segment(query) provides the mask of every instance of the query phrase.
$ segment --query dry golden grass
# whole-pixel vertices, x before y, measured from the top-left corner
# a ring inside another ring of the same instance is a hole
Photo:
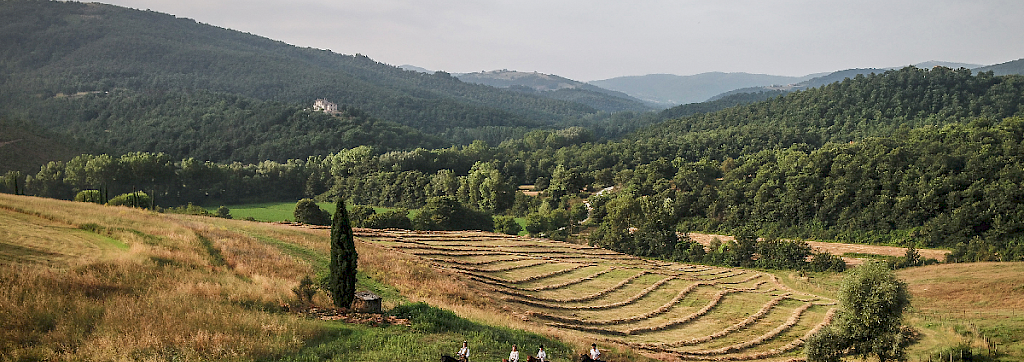
[[[0,250],[10,262],[0,266],[0,350],[4,360],[84,360],[251,359],[295,351],[306,340],[318,333],[321,327],[292,315],[268,312],[291,298],[291,289],[308,266],[292,261],[277,250],[254,242],[250,238],[213,228],[190,217],[171,217],[145,211],[0,194],[0,217],[18,222],[3,223],[2,234],[20,236],[4,240],[13,245],[41,250],[53,250],[67,256],[57,261],[12,255],[6,247]],[[223,260],[212,257],[200,238],[208,238]],[[126,250],[120,250],[106,238],[110,237],[131,246]],[[90,223],[98,235],[77,228]]]
[[[972,345],[977,353],[987,354],[989,347],[993,347],[1002,354],[1004,360],[1024,360],[1024,263],[979,263],[935,265],[901,270],[897,274],[908,283],[911,291],[913,308],[907,319],[922,335],[921,341],[910,349],[911,358],[924,358],[943,349],[963,343]],[[985,342],[987,336],[991,343]]]

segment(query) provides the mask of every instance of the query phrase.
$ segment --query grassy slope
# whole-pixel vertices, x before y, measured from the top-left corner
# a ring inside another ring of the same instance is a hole
[[[1000,360],[1011,361],[1024,360],[1024,297],[1024,263],[974,263],[970,264],[938,265],[908,269],[899,272],[900,276],[909,283],[913,298],[913,308],[909,320],[923,335],[920,343],[912,348],[912,355],[933,354],[950,346],[965,342],[970,343],[975,349],[976,354],[987,350],[982,336],[990,338],[1001,355]]]
[[[461,340],[472,340],[475,355],[492,359],[507,355],[508,343],[544,344],[565,350],[565,345],[535,334],[473,322],[427,306],[412,307],[413,326],[376,327],[312,320],[281,311],[281,305],[293,301],[291,290],[303,276],[325,271],[328,231],[196,216],[158,214],[141,210],[0,194],[0,231],[4,241],[0,246],[0,329],[0,361],[56,359],[110,360],[117,359],[156,360],[319,360],[327,356],[339,361],[380,360],[407,361],[435,359],[437,353],[454,351]],[[359,243],[361,275],[359,288],[374,290],[388,298],[388,307],[407,300],[437,302],[475,319],[494,313],[485,307],[488,303],[451,280],[420,264],[368,244]],[[321,294],[314,302],[325,307],[329,302]],[[58,256],[42,260],[39,256]]]

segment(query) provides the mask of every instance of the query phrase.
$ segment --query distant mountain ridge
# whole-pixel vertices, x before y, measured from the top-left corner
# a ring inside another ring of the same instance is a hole
[[[637,98],[666,107],[685,104],[719,100],[733,94],[784,91],[812,88],[827,84],[860,74],[864,75],[898,69],[904,67],[892,67],[888,68],[868,68],[843,70],[827,73],[817,73],[796,77],[761,74],[709,72],[686,76],[666,74],[652,74],[640,76],[625,76],[589,82],[593,85],[622,92]],[[912,65],[918,68],[929,69],[935,66],[942,66],[954,69],[962,68],[974,69],[982,66],[975,64],[940,61],[928,61]]]
[[[625,93],[645,101],[658,104],[665,108],[677,105],[703,102],[718,94],[740,88],[776,85],[786,85],[803,81],[809,79],[814,76],[795,77],[760,74],[738,73],[710,72],[687,76],[683,76],[667,74],[655,74],[639,76],[628,76],[588,82],[592,85]]]
[[[500,70],[455,74],[456,77],[464,82],[479,84],[537,94],[549,98],[579,102],[606,112],[631,111],[643,111],[653,109],[650,105],[625,93],[610,90],[589,84],[554,75],[535,72],[523,72],[504,69]]]
[[[972,69],[977,72],[992,71],[996,75],[1003,75],[1020,74],[1024,75],[1024,58],[1008,62]]]

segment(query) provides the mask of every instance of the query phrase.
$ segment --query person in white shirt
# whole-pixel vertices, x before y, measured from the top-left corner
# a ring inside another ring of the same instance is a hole
[[[539,350],[536,355],[536,358],[541,362],[545,362],[547,356],[545,351],[543,345],[540,345]]]
[[[592,347],[590,351],[590,356],[592,360],[596,361],[600,361],[600,352],[596,346],[596,342],[595,344],[592,344]]]
[[[518,352],[517,347],[514,343],[512,346],[512,350],[510,353],[508,360],[510,362],[519,362],[519,350]]]
[[[459,351],[456,356],[461,360],[465,362],[468,362],[469,354],[468,341],[464,341],[462,347]]]

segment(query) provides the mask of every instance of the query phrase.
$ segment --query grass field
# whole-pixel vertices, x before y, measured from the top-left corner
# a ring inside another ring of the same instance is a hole
[[[462,340],[470,340],[477,361],[501,360],[514,342],[531,354],[541,342],[559,362],[597,342],[611,361],[678,360],[734,360],[785,361],[802,359],[802,340],[829,318],[842,275],[731,269],[646,260],[597,248],[540,239],[473,232],[416,232],[357,229],[357,249],[360,255],[359,287],[385,296],[385,307],[413,321],[411,326],[373,326],[307,318],[281,307],[296,302],[291,290],[303,276],[324,275],[329,252],[328,229],[184,215],[161,214],[140,210],[0,194],[0,361],[39,360],[161,360],[414,361],[437,360],[437,354],[454,352]],[[947,360],[951,346],[970,345],[976,355],[994,352],[994,361],[1024,360],[1021,344],[1024,322],[1024,263],[981,263],[918,267],[898,272],[910,285],[914,304],[907,321],[920,333],[920,340],[910,348],[910,361]],[[330,302],[319,293],[313,303],[325,308]]]

